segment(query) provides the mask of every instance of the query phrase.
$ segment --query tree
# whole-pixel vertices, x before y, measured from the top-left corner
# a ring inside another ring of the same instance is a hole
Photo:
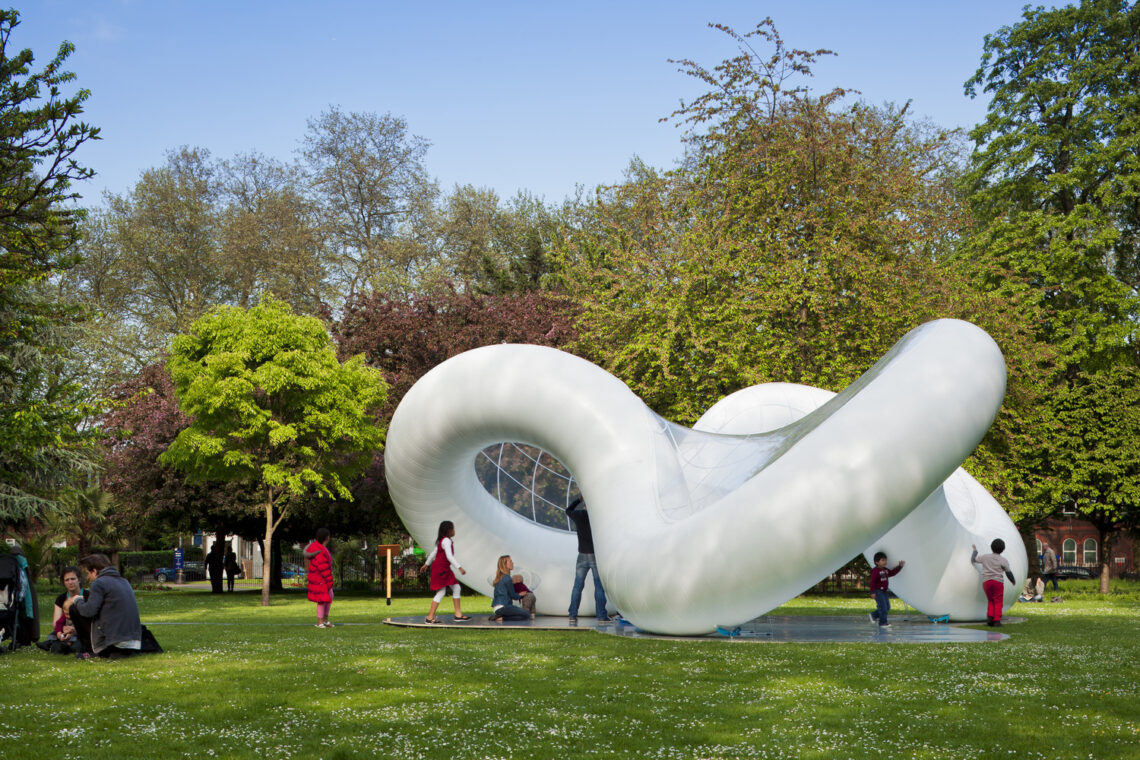
[[[543,278],[552,272],[551,253],[560,228],[556,215],[539,200],[523,191],[504,204],[493,190],[466,185],[455,189],[445,197],[435,218],[440,274],[449,282],[461,283],[463,290],[494,294],[538,290],[544,286]]]
[[[1040,327],[1044,341],[1059,346],[1069,378],[1084,369],[1110,365],[1122,351],[1135,356],[1134,330],[1140,306],[1137,274],[1140,213],[1136,189],[1140,176],[1140,156],[1136,149],[1140,123],[1140,8],[1124,0],[1085,0],[1078,5],[1051,10],[1026,8],[1022,22],[987,36],[980,68],[965,85],[967,94],[990,93],[991,100],[986,119],[970,133],[977,145],[970,174],[975,207],[983,222],[975,249],[1028,276],[1049,316]]]
[[[304,180],[299,169],[255,153],[236,157],[221,164],[221,247],[225,273],[233,289],[232,304],[244,308],[252,306],[260,292],[269,292],[290,304],[296,313],[316,315],[325,301],[333,294],[329,281],[329,263],[319,217],[320,209],[305,196]]]
[[[1106,371],[1079,376],[1076,381],[1058,390],[1053,400],[1054,417],[1045,451],[1050,467],[1060,472],[1052,497],[1055,503],[1066,503],[1098,529],[1100,552],[1100,591],[1108,594],[1111,548],[1114,542],[1140,516],[1140,370],[1134,367],[1118,366]]]
[[[160,459],[179,434],[190,425],[191,420],[179,407],[172,380],[163,364],[153,364],[113,388],[110,394],[111,406],[100,418],[99,425],[105,435],[102,486],[118,499],[116,517],[126,532],[144,542],[160,533],[179,533],[202,528],[239,535],[251,540],[260,536],[261,525],[254,519],[260,510],[258,495],[253,486],[193,478]]]
[[[105,391],[161,358],[171,339],[214,305],[227,304],[248,308],[264,290],[291,304],[298,313],[315,314],[330,293],[327,255],[316,207],[307,198],[298,166],[289,166],[256,154],[236,156],[228,161],[215,161],[206,150],[185,147],[168,153],[164,165],[147,170],[128,194],[109,196],[107,209],[91,215],[84,226],[83,261],[65,277],[61,287],[68,296],[92,308],[98,315],[85,349],[94,370],[91,382]]]
[[[954,194],[956,143],[953,134],[913,122],[905,107],[841,106],[842,89],[814,97],[803,82],[814,59],[828,52],[788,49],[768,19],[746,36],[720,26],[740,47],[740,54],[710,69],[682,60],[682,71],[709,85],[709,91],[673,114],[686,129],[687,157],[681,169],[662,173],[635,161],[624,184],[601,190],[560,252],[566,267],[563,284],[583,306],[577,349],[627,382],[658,414],[690,424],[712,403],[732,391],[761,381],[790,381],[841,390],[876,361],[900,336],[923,320],[952,313],[960,285],[944,266],[965,220]],[[771,54],[756,52],[756,38],[770,46]]]
[[[114,497],[99,487],[90,487],[70,492],[62,502],[61,508],[49,515],[46,521],[47,533],[56,538],[75,542],[78,547],[78,557],[82,558],[92,552],[95,547],[106,548],[117,548],[123,535]]]
[[[301,151],[308,167],[310,185],[323,210],[329,238],[334,250],[340,290],[345,299],[370,292],[408,292],[414,288],[431,258],[424,222],[439,191],[427,174],[422,162],[429,144],[424,138],[408,134],[406,120],[389,114],[344,112],[334,106],[309,122]]]
[[[90,432],[79,429],[89,410],[82,388],[70,380],[69,351],[82,313],[52,297],[48,279],[75,264],[76,225],[83,214],[73,203],[78,197],[71,183],[91,177],[92,171],[79,166],[74,156],[81,144],[98,137],[98,130],[78,120],[89,92],[81,89],[66,97],[61,91],[75,76],[61,67],[75,48],[66,41],[42,71],[32,71],[33,53],[27,49],[11,54],[10,37],[19,22],[18,12],[0,10],[0,335],[0,519],[22,520],[55,508],[54,494],[68,487],[77,473],[91,470]]]
[[[1062,504],[1072,504],[1103,531],[1112,519],[1123,525],[1135,522],[1137,505],[1123,490],[1117,474],[1130,472],[1136,458],[1131,441],[1117,433],[1127,423],[1107,420],[1098,404],[1117,409],[1113,398],[1132,398],[1123,383],[1140,365],[1136,327],[1140,309],[1137,244],[1140,234],[1140,156],[1136,149],[1140,123],[1140,8],[1122,0],[1088,0],[1058,9],[1025,8],[1022,21],[986,37],[980,68],[964,86],[968,95],[986,92],[992,97],[986,119],[970,133],[976,144],[967,180],[978,225],[961,250],[973,263],[973,280],[980,289],[1000,294],[1022,312],[1037,344],[1052,347],[1055,367],[1041,377],[1036,411],[1023,431],[1037,453],[1023,449],[1026,487],[1022,489],[1028,519],[1048,516]],[[1089,462],[1090,448],[1096,451],[1097,462]]]
[[[371,415],[386,402],[386,387],[379,373],[365,366],[361,356],[341,363],[321,320],[295,315],[287,304],[267,295],[249,310],[221,306],[201,318],[173,342],[168,366],[182,410],[193,419],[189,427],[181,431],[160,459],[189,473],[192,477],[252,484],[261,494],[265,520],[265,547],[271,546],[274,531],[288,512],[292,501],[309,494],[350,499],[349,483],[362,471],[382,444],[383,432]],[[262,605],[269,605],[270,558],[267,550],[263,558]]]

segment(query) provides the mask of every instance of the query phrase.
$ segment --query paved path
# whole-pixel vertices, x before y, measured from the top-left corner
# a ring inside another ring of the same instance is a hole
[[[451,615],[438,615],[438,624],[427,624],[423,616],[387,618],[384,622],[393,626],[432,628],[457,628],[594,631],[630,638],[717,640],[732,642],[816,642],[909,643],[972,642],[1000,641],[1010,638],[1007,634],[991,628],[966,627],[960,624],[931,623],[926,617],[900,615],[891,617],[892,624],[889,630],[884,631],[863,616],[763,616],[741,626],[736,630],[702,636],[687,637],[665,636],[647,633],[624,621],[600,622],[591,617],[580,618],[572,625],[566,617],[539,616],[533,620],[493,622],[485,615],[474,615],[470,621],[454,621]],[[1023,622],[1024,618],[1006,618],[1007,623]]]

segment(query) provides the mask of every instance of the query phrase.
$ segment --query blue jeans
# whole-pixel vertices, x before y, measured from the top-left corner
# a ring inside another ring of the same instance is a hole
[[[888,615],[890,607],[889,592],[887,589],[878,589],[873,592],[874,599],[876,603],[876,610],[872,613],[872,617],[881,625],[888,625]]]
[[[572,588],[569,612],[570,618],[576,618],[578,613],[587,572],[592,571],[594,583],[594,595],[597,619],[602,620],[607,619],[606,609],[607,603],[605,593],[598,572],[595,555],[579,553],[576,560],[574,584]]]

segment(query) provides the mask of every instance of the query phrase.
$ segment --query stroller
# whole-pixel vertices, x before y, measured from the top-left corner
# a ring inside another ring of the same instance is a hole
[[[21,603],[25,591],[22,580],[23,573],[15,556],[8,554],[0,554],[0,651],[3,651],[3,641],[9,641],[8,650],[14,651],[18,648],[17,635]]]

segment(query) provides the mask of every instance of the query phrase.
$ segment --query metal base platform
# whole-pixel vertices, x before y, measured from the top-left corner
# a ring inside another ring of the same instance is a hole
[[[677,640],[716,640],[732,642],[778,642],[801,643],[821,642],[844,643],[925,643],[1001,641],[1010,637],[1000,629],[967,627],[979,624],[932,623],[927,617],[899,615],[891,617],[891,626],[884,630],[864,616],[763,616],[738,627],[722,628],[715,634],[687,637],[662,635],[645,632],[624,620],[598,621],[592,617],[580,618],[573,624],[564,616],[538,616],[531,620],[497,622],[489,620],[489,616],[480,613],[468,621],[455,621],[451,615],[437,615],[438,623],[428,624],[423,616],[387,618],[384,622],[392,626],[444,629],[462,628],[527,630],[592,631],[630,638]],[[1003,620],[1007,625],[1023,622],[1025,618],[1010,617]]]

